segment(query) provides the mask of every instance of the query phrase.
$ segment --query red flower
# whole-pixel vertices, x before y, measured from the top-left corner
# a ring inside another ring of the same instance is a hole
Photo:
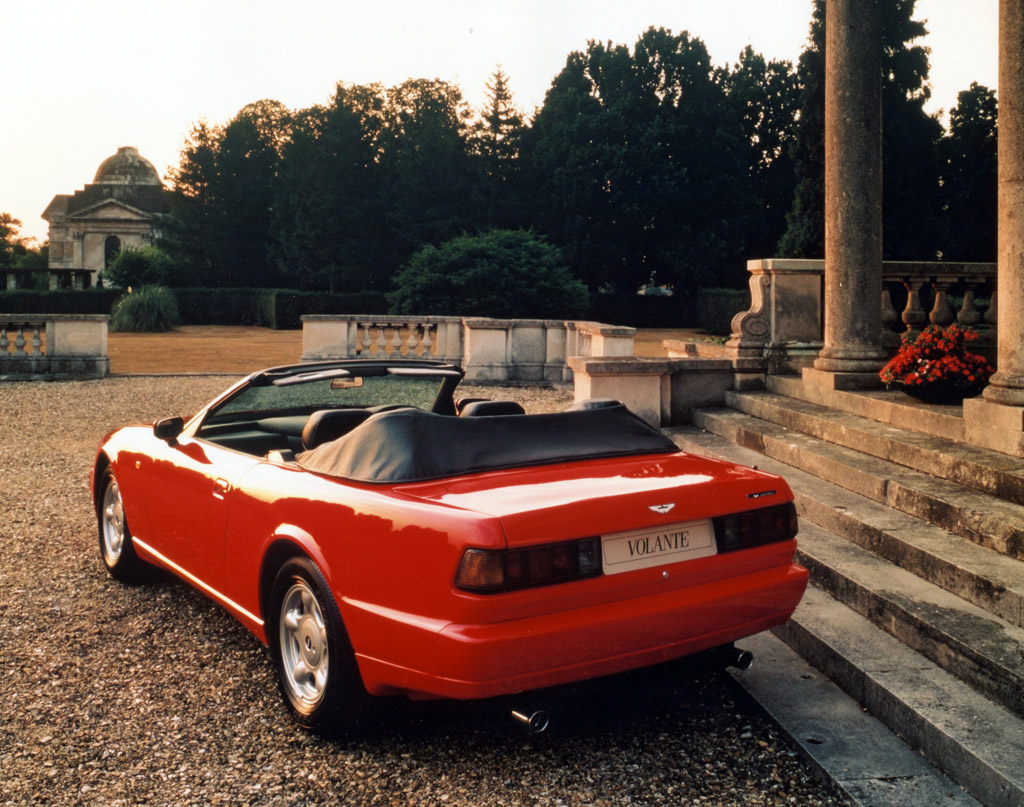
[[[928,383],[942,384],[965,390],[980,380],[984,384],[993,373],[993,369],[982,356],[966,351],[965,344],[978,338],[977,332],[972,329],[951,325],[944,329],[931,325],[915,337],[905,336],[899,351],[880,372],[880,377],[889,387],[896,384],[918,386]]]

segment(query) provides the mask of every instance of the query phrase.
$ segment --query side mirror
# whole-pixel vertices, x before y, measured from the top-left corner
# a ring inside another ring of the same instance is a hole
[[[156,437],[167,442],[172,445],[176,442],[176,438],[181,434],[184,428],[184,419],[181,417],[170,417],[156,421],[153,426],[153,432]]]

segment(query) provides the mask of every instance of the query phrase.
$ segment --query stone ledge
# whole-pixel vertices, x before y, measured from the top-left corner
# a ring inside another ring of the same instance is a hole
[[[1024,457],[1024,407],[1003,405],[990,402],[981,397],[966,399],[963,405],[965,436],[969,444],[1018,457]]]
[[[671,360],[627,356],[617,357],[586,357],[574,356],[567,359],[567,363],[574,372],[596,375],[640,375],[663,374],[670,371]]]

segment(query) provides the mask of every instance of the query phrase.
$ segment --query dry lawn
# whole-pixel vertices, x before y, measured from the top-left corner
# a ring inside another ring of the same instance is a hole
[[[244,374],[262,368],[299,362],[302,351],[302,332],[298,330],[274,330],[262,327],[210,326],[184,326],[173,332],[137,334],[111,332],[107,340],[111,374],[183,374],[206,373]],[[635,340],[636,356],[653,357],[663,356],[662,339],[700,339],[703,332],[686,329],[640,329]]]

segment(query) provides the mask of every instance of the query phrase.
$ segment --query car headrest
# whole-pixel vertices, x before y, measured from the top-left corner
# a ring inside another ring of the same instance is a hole
[[[468,403],[463,406],[459,412],[460,417],[500,416],[505,415],[524,415],[525,411],[521,405],[512,401],[488,401],[482,400]]]
[[[319,445],[334,440],[347,433],[370,417],[371,413],[367,410],[351,408],[353,409],[341,409],[319,410],[310,415],[303,429],[301,437],[303,448],[309,450]]]

